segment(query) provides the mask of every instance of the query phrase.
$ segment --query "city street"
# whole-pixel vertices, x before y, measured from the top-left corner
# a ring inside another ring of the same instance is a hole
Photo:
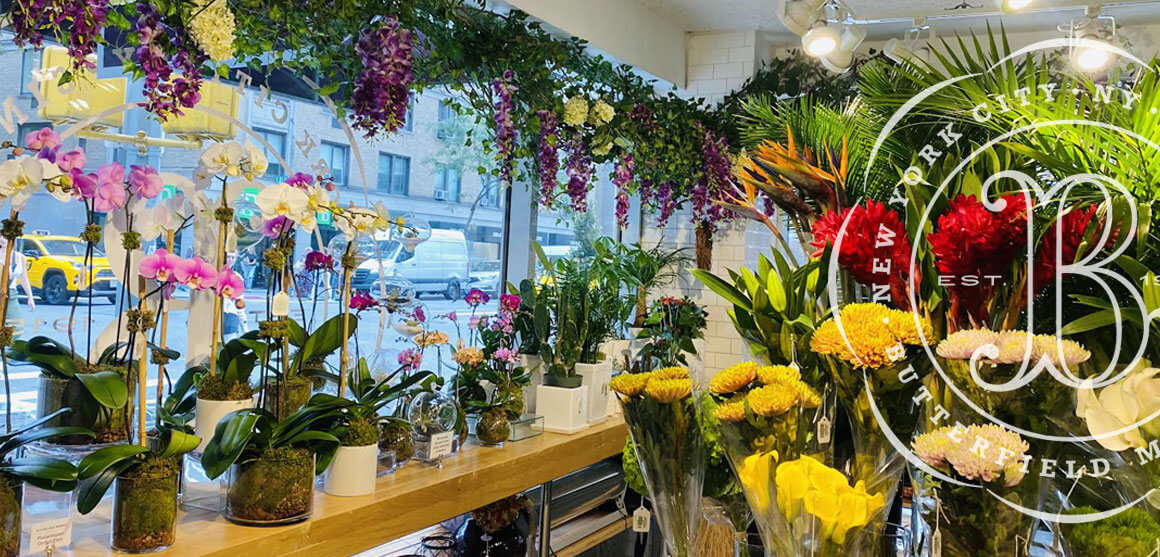
[[[40,334],[69,345],[68,324],[70,305],[54,306],[38,303],[35,311],[29,311],[23,298],[19,304],[24,325],[17,333],[17,339],[27,339]],[[457,338],[456,326],[444,316],[453,311],[458,313],[459,326],[465,331],[472,310],[461,300],[450,301],[436,295],[428,295],[420,300],[432,329],[447,332],[453,344]],[[35,412],[39,370],[33,366],[9,362],[9,378],[11,382],[13,411],[18,414]],[[84,346],[90,327],[94,338],[115,319],[114,305],[102,299],[94,299],[91,322],[88,318],[88,309],[83,304],[76,309],[74,340],[78,347]],[[378,311],[363,311],[356,334],[358,351],[364,357],[371,357],[379,337],[380,319]],[[187,311],[170,312],[167,346],[184,354],[187,340]],[[393,364],[398,352],[410,346],[409,341],[389,327],[383,330],[381,348]],[[340,304],[336,301],[319,301],[316,307],[304,300],[307,318],[314,312],[314,327],[321,323],[326,315],[333,316],[337,314]],[[264,315],[265,299],[247,295],[247,330],[255,328]],[[175,379],[185,368],[183,359],[178,359],[169,366],[170,377]],[[494,299],[489,304],[479,307],[477,315],[494,314],[498,302]],[[435,370],[438,366],[433,352],[429,352],[422,368]],[[147,392],[154,393],[156,388],[155,370],[151,369]],[[297,303],[292,303],[291,316],[300,322],[302,312]],[[0,412],[5,406],[4,400],[0,396]],[[352,342],[351,351],[357,347]],[[448,352],[443,355],[449,360]]]

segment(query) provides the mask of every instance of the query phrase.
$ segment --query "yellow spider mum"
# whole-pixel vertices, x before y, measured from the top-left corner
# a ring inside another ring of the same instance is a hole
[[[757,369],[757,376],[761,383],[765,385],[780,385],[800,380],[801,375],[799,370],[793,366],[779,365],[774,366],[763,366]]]
[[[858,368],[877,368],[893,362],[891,355],[899,353],[899,348],[909,344],[921,344],[932,335],[930,324],[924,320],[921,336],[911,314],[888,308],[880,304],[861,303],[846,305],[840,312],[842,329],[833,318],[820,325],[811,339],[811,349],[816,353],[832,355]]]
[[[766,386],[755,389],[748,394],[747,398],[749,406],[756,414],[766,417],[773,417],[783,414],[796,405],[798,399],[797,394],[794,390],[785,388],[781,386]]]
[[[748,386],[757,376],[758,370],[757,364],[749,362],[743,362],[722,370],[710,380],[710,391],[715,394],[730,394]]]
[[[668,403],[685,398],[691,395],[692,389],[692,382],[688,379],[660,379],[656,377],[648,381],[645,391],[649,396],[662,403]]]
[[[685,368],[673,366],[675,367],[668,367],[657,370],[653,372],[653,376],[658,379],[689,379],[689,371]]]
[[[652,375],[647,373],[635,374],[625,373],[612,378],[609,385],[612,390],[625,396],[632,397],[638,396],[644,391]]]
[[[718,405],[714,412],[714,417],[720,421],[729,422],[739,422],[745,420],[745,402],[743,397],[740,397]]]

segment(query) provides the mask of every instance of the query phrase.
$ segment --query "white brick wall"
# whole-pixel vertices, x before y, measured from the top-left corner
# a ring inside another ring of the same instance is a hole
[[[731,32],[691,34],[687,40],[687,84],[684,91],[691,96],[705,97],[709,103],[719,102],[729,92],[740,87],[754,72],[755,63],[758,59],[757,35],[755,31],[729,31]]]

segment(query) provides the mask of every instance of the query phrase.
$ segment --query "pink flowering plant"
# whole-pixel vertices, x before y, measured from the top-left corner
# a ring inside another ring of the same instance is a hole
[[[454,326],[460,336],[451,357],[459,368],[455,378],[457,396],[461,405],[470,412],[483,412],[500,407],[512,418],[517,417],[523,412],[524,403],[522,389],[530,380],[530,375],[520,364],[515,325],[516,316],[521,307],[521,298],[514,294],[501,294],[498,310],[492,315],[477,314],[479,306],[489,300],[488,296],[480,291],[472,291],[467,294],[466,300],[472,307],[465,338],[457,321]],[[496,386],[491,396],[487,396],[481,385],[481,381],[487,381]]]

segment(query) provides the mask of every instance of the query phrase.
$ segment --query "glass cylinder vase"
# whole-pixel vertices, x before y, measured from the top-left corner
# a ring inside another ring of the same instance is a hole
[[[131,375],[125,380],[129,394],[129,403],[125,407],[111,408],[103,406],[94,399],[80,380],[74,377],[66,379],[41,374],[38,379],[37,418],[46,416],[62,408],[71,408],[72,411],[61,415],[46,423],[45,427],[84,427],[92,430],[95,436],[79,435],[68,435],[51,438],[47,442],[62,445],[86,445],[121,442],[128,438],[129,407],[132,403],[135,392],[135,381]],[[125,371],[109,369],[100,371]]]
[[[227,519],[238,524],[263,526],[291,524],[308,519],[312,514],[315,470],[314,455],[308,449],[285,448],[272,451],[253,461],[231,466],[229,472],[225,515]]]
[[[135,468],[117,478],[114,493],[111,527],[111,545],[114,550],[126,553],[147,553],[165,550],[175,542],[178,500],[179,467],[175,466],[151,467],[148,471],[140,472]]]
[[[4,474],[0,474],[0,557],[16,557],[20,554],[22,509],[23,497],[23,481],[17,477]]]

